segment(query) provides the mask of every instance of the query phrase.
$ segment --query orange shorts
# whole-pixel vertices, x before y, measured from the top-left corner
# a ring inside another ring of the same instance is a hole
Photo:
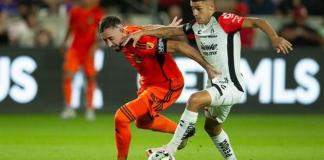
[[[153,118],[154,117],[158,116],[159,112],[168,108],[174,103],[175,103],[181,94],[183,87],[180,88],[175,90],[164,88],[153,86],[155,87],[149,87],[139,94],[137,98],[127,103],[119,109],[131,120],[134,120],[144,116],[149,116]]]
[[[96,72],[94,64],[94,57],[92,53],[78,53],[81,52],[85,52],[83,51],[79,51],[75,49],[71,48],[70,48],[65,55],[64,60],[63,69],[65,72],[69,72],[76,73],[82,67],[83,70],[85,75],[88,76],[95,76],[96,74]]]

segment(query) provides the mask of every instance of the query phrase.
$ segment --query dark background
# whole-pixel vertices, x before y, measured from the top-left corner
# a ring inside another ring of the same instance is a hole
[[[38,86],[38,91],[36,97],[32,102],[25,104],[20,104],[13,101],[8,95],[4,100],[0,101],[0,112],[5,113],[28,112],[59,112],[63,107],[62,84],[62,56],[58,50],[53,48],[35,49],[11,48],[2,48],[0,51],[0,57],[10,57],[11,61],[19,56],[28,56],[33,58],[37,64],[37,68],[31,75],[36,79]],[[297,50],[286,56],[282,56],[274,53],[270,50],[243,50],[242,57],[247,60],[253,72],[255,68],[259,63],[262,58],[271,58],[269,59],[283,58],[286,62],[286,88],[296,88],[296,84],[293,73],[296,63],[301,59],[306,58],[310,58],[316,61],[320,66],[320,70],[315,76],[321,87],[321,92],[319,97],[315,103],[308,105],[303,105],[298,103],[292,104],[259,104],[258,95],[254,96],[248,96],[246,103],[235,105],[232,112],[245,112],[254,113],[258,112],[267,113],[324,113],[324,103],[322,90],[324,81],[322,64],[324,59],[321,55],[323,50],[311,49],[304,49],[302,50]],[[127,62],[123,55],[110,50],[105,50],[104,68],[98,73],[98,84],[103,92],[104,100],[104,108],[100,111],[105,112],[114,112],[119,106],[136,97],[137,86],[136,85],[136,72]],[[184,104],[175,104],[175,107],[171,107],[168,111],[174,112],[183,111]],[[202,76],[198,76],[198,82],[204,84]],[[272,72],[283,72],[281,70]]]

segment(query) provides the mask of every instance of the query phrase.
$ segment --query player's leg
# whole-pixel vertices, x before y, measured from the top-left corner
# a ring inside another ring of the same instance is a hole
[[[146,116],[138,118],[136,122],[136,126],[139,128],[145,129],[149,129],[155,131],[167,133],[174,133],[177,126],[177,124],[176,123],[165,116],[161,115],[160,112],[161,111],[166,109],[176,102],[176,101],[180,96],[182,91],[183,85],[180,85],[182,86],[178,89],[173,90],[161,88],[156,87],[147,89],[150,95],[149,97],[150,107],[149,111],[151,112],[146,115]]]
[[[206,132],[207,132],[214,144],[217,148],[218,150],[226,160],[236,160],[236,156],[235,155],[228,136],[226,132],[222,129],[222,124],[220,123],[215,119],[213,119],[206,117],[205,124],[205,126],[204,127]]]
[[[195,124],[197,120],[198,116],[198,113],[199,109],[203,108],[203,107],[216,104],[218,102],[218,98],[221,96],[220,92],[216,87],[212,87],[210,84],[208,88],[202,91],[197,92],[191,95],[187,103],[187,104],[186,108],[181,117],[178,125],[174,135],[170,142],[165,146],[161,148],[169,150],[172,154],[175,154],[176,150],[184,148],[189,137],[193,135],[195,131]],[[152,150],[156,150],[156,148],[154,149],[150,149]]]
[[[115,135],[117,150],[117,154],[118,160],[123,160],[127,159],[128,152],[131,139],[131,131],[129,126],[131,122],[147,115],[151,112],[149,111],[150,107],[150,102],[149,100],[150,92],[146,91],[144,91],[135,99],[129,102],[125,105],[118,109],[115,115]]]
[[[161,114],[154,117],[153,117],[149,114],[146,115],[137,119],[135,124],[137,128],[146,129],[165,133],[169,133],[173,134],[175,132],[177,125],[175,122],[166,117],[162,115]]]
[[[79,62],[74,50],[73,49],[69,49],[65,54],[64,58],[63,69],[63,93],[64,97],[65,107],[64,111],[61,113],[61,117],[65,119],[73,118],[76,116],[74,111],[71,106],[72,94],[72,84],[73,78],[75,74],[79,68]]]
[[[85,60],[84,64],[83,65],[87,83],[86,84],[86,107],[87,107],[86,111],[86,115],[85,115],[87,120],[95,120],[95,112],[93,104],[93,97],[96,86],[96,72],[94,64],[94,59],[92,55],[91,54],[87,54],[89,55]]]
[[[92,76],[88,77],[87,75],[86,80],[87,78],[86,91],[86,103],[87,101],[86,105],[87,109],[86,110],[86,116],[85,114],[86,119],[91,121],[94,120],[95,120],[95,111],[93,103],[93,97],[96,86],[96,80],[95,76]]]
[[[186,141],[189,137],[193,135],[195,131],[195,125],[198,117],[198,113],[199,109],[210,104],[212,100],[210,95],[209,94],[205,89],[204,91],[200,91],[195,93],[191,95],[187,103],[186,109],[184,111],[177,126],[175,133],[173,136],[171,140],[167,145],[167,149],[173,154],[175,154],[176,150],[179,148],[180,149],[184,147],[179,145],[184,142],[182,141]]]
[[[120,109],[119,108],[115,114],[115,139],[117,150],[117,160],[126,160],[128,155],[129,147],[131,139],[131,130],[129,124],[136,119],[133,113],[129,109],[126,105],[123,105]]]
[[[235,86],[229,85],[225,85],[225,88],[221,90],[222,92],[221,96],[217,100],[222,103],[215,103],[207,108],[205,110],[206,121],[205,122],[205,127],[204,127],[206,131],[209,135],[214,144],[219,151],[226,160],[236,160],[236,156],[235,155],[232,147],[231,146],[229,138],[227,134],[222,128],[222,124],[224,123],[228,116],[230,112],[232,105],[239,102],[240,98],[243,93],[243,92],[237,90]]]

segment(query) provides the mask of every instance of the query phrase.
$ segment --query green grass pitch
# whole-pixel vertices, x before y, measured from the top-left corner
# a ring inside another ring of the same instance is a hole
[[[115,151],[113,114],[99,114],[95,122],[87,122],[84,118],[84,114],[79,114],[77,119],[67,121],[59,119],[58,115],[52,114],[0,114],[0,160],[114,160],[116,155]],[[231,114],[224,126],[231,139],[232,144],[239,160],[324,160],[324,115],[289,115],[281,114],[277,115],[265,114]],[[222,159],[203,129],[203,117],[200,113],[200,118],[197,124],[197,133],[189,142],[187,147],[177,153],[176,160],[220,160]],[[163,134],[146,130],[141,130],[136,128],[132,124],[132,133],[133,137],[129,155],[129,160],[145,160],[144,150],[149,147],[156,147],[168,142],[171,137],[171,134]],[[178,122],[181,113],[168,115]]]

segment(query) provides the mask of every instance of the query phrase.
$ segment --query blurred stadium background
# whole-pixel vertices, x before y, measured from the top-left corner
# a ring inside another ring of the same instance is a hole
[[[137,83],[136,74],[120,53],[107,49],[102,45],[97,51],[95,61],[98,77],[98,87],[95,94],[94,103],[99,114],[95,122],[88,122],[83,119],[84,103],[83,89],[84,79],[81,70],[74,80],[73,107],[80,108],[77,119],[67,121],[61,120],[58,115],[63,108],[62,83],[62,59],[61,46],[67,30],[69,9],[80,1],[70,0],[0,0],[0,160],[43,159],[63,160],[76,159],[80,160],[91,159],[115,159],[113,118],[115,110],[124,103],[136,97]],[[232,108],[232,113],[225,124],[239,159],[258,160],[288,159],[295,160],[324,160],[324,97],[323,93],[324,77],[323,73],[324,51],[324,1],[320,0],[217,0],[217,10],[236,13],[240,15],[262,17],[269,21],[279,33],[294,44],[294,52],[286,56],[275,54],[266,36],[261,31],[241,30],[243,47],[241,70],[245,78],[247,92],[241,103]],[[123,18],[125,24],[168,24],[175,16],[182,17],[187,23],[192,17],[188,0],[103,0],[99,3],[105,10],[107,15],[116,15]],[[176,56],[176,60],[184,74],[186,86],[177,104],[165,112],[177,121],[190,94],[203,88],[207,77],[202,68],[187,58]],[[221,159],[202,129],[203,117],[201,113],[197,134],[190,142],[189,147],[177,154],[177,159],[195,160],[204,157],[203,159]],[[133,128],[133,139],[129,159],[145,159],[144,152],[145,148],[160,145],[167,142],[171,136]]]

